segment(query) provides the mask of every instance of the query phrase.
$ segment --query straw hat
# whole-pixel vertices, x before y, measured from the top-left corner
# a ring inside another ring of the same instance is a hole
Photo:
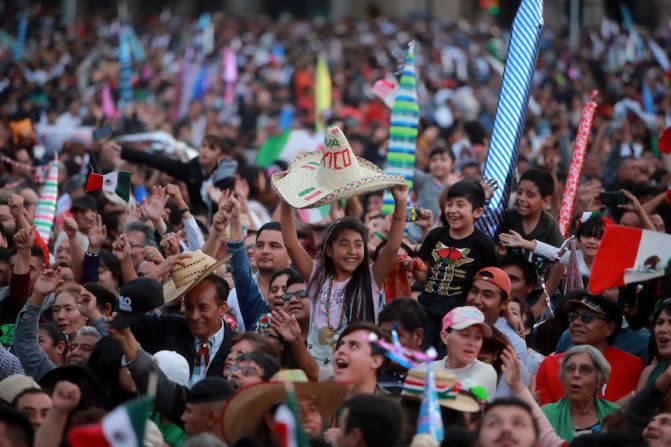
[[[441,406],[463,412],[473,413],[480,410],[480,406],[476,398],[468,392],[461,390],[456,377],[454,373],[448,370],[438,369],[434,369],[434,376],[436,384],[436,390],[438,394],[438,401]],[[413,400],[417,400],[421,401],[425,384],[427,373],[426,369],[415,368],[409,370],[404,382],[401,397]]]
[[[191,257],[183,262],[184,266],[179,265],[175,265],[170,273],[170,278],[164,285],[164,300],[167,303],[185,294],[210,274],[231,258],[230,254],[225,256],[221,259],[217,260],[199,250],[190,252]]]
[[[334,382],[309,382],[303,370],[280,370],[269,381],[251,385],[240,390],[228,400],[222,416],[223,432],[225,441],[232,445],[245,436],[254,436],[263,422],[264,415],[275,405],[280,403],[287,398],[286,383],[292,383],[297,396],[308,395],[315,397],[321,415],[324,422],[329,421],[346,397],[350,387],[349,384]]]
[[[343,132],[338,127],[332,126],[327,129],[322,151],[309,152],[298,156],[291,163],[287,171],[273,173],[271,183],[275,191],[294,208],[312,208],[361,194],[404,184],[404,177],[399,175],[390,176],[369,161],[355,156]]]

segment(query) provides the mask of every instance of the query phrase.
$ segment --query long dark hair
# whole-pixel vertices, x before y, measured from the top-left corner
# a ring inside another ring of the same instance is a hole
[[[353,230],[360,234],[363,240],[364,253],[363,260],[353,273],[345,289],[345,310],[348,322],[360,320],[374,322],[375,318],[374,305],[371,287],[371,278],[368,261],[369,257],[367,236],[369,231],[362,223],[354,219],[346,217],[331,224],[326,230],[318,261],[317,271],[308,285],[309,289],[317,291],[317,298],[321,295],[322,288],[326,279],[335,275],[335,265],[333,259],[326,254],[326,249],[333,244],[343,230]]]

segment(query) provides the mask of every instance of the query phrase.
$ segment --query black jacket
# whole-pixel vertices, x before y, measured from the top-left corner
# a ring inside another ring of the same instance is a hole
[[[140,344],[147,352],[154,353],[163,350],[172,350],[182,355],[189,362],[190,373],[193,373],[196,354],[193,336],[190,332],[184,317],[176,315],[168,316],[144,316],[130,328]],[[231,341],[235,334],[233,330],[224,322],[224,338],[220,347],[211,361],[207,370],[206,376],[223,376],[223,371],[225,360],[231,348]]]
[[[131,162],[145,165],[159,170],[178,180],[186,183],[189,196],[190,211],[194,214],[208,214],[207,206],[201,196],[201,188],[202,184],[207,178],[203,173],[197,156],[188,162],[184,162],[166,157],[166,156],[123,147],[121,151],[121,158]]]

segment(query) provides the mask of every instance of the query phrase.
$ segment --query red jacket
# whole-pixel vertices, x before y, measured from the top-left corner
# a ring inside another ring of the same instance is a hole
[[[604,356],[611,366],[611,373],[608,381],[599,396],[611,402],[615,402],[635,389],[644,366],[642,360],[638,357],[611,346],[604,352]],[[549,355],[540,365],[537,375],[537,389],[541,406],[547,404],[555,402],[562,398],[565,393],[560,381],[560,363],[565,353]]]

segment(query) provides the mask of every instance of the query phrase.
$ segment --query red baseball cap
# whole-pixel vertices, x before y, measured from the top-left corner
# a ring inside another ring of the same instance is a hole
[[[481,280],[492,283],[499,287],[506,295],[506,297],[511,297],[512,286],[511,281],[509,277],[506,272],[496,267],[485,267],[478,271],[474,277],[473,281],[477,280]]]

